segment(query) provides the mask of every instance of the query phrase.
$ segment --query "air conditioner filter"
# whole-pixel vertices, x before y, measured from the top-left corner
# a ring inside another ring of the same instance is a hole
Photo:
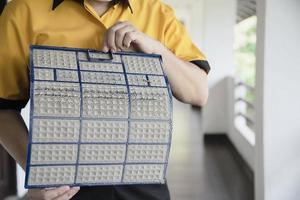
[[[111,54],[85,49],[77,49],[41,46],[31,46],[30,71],[31,95],[30,126],[25,188],[34,188],[54,187],[63,185],[76,186],[111,185],[138,184],[164,184],[165,180],[171,141],[172,125],[172,96],[169,83],[163,71],[161,57],[158,55],[122,52]]]

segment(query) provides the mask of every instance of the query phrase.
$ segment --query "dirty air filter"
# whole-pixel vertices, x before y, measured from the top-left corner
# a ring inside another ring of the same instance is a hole
[[[165,183],[166,171],[170,149],[172,126],[172,97],[169,83],[163,71],[160,56],[136,53],[128,53],[122,52],[113,54],[84,49],[75,49],[40,46],[31,46],[30,70],[31,92],[30,135],[26,174],[25,188],[35,188],[52,187],[64,185],[77,186],[108,185]]]

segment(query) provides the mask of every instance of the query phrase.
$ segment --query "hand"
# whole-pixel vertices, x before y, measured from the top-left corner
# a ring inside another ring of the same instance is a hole
[[[131,24],[128,22],[118,22],[113,26],[109,29],[105,35],[103,43],[103,49],[101,49],[105,52],[108,52],[109,50],[113,52],[120,51],[135,51],[152,54],[153,53],[158,53],[160,48],[162,47],[162,44],[158,41],[151,38],[142,32],[137,29]]]
[[[72,198],[79,190],[80,189],[79,187],[75,187],[71,188],[68,186],[64,186],[62,187],[61,187],[53,189],[30,189],[27,194],[27,199],[30,200],[68,200]]]

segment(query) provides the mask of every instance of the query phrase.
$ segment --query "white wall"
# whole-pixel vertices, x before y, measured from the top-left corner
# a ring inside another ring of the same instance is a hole
[[[203,111],[203,128],[205,133],[228,133],[229,131],[228,117],[230,112],[228,108],[228,91],[225,91],[226,85],[222,85],[221,81],[228,76],[233,76],[234,70],[234,51],[233,47],[234,41],[234,27],[236,19],[236,0],[204,0],[204,22],[203,31],[204,51],[207,56],[212,68],[209,78],[210,86],[211,89],[208,104]]]
[[[229,105],[229,89],[230,89],[227,84],[227,80],[225,76],[222,80],[220,80],[212,86],[210,88],[209,95],[209,99],[207,104],[203,109],[203,117],[202,121],[203,125],[203,132],[206,134],[225,134],[229,132],[229,119],[230,117],[228,116],[230,112],[228,105]],[[211,72],[214,73],[214,71]]]
[[[256,159],[256,200],[295,200],[300,198],[300,107],[299,103],[300,97],[300,21],[300,0],[287,0],[283,1],[275,0],[262,0],[258,2],[258,41],[257,64],[257,99],[256,106],[257,110],[256,123],[257,144]]]
[[[237,5],[236,0],[204,0],[204,9],[203,43],[204,41],[203,49],[209,60],[213,70],[209,78],[210,82],[210,86],[212,86],[227,76],[233,75],[234,71],[234,51],[233,47],[234,43],[234,26],[236,22],[236,7]]]

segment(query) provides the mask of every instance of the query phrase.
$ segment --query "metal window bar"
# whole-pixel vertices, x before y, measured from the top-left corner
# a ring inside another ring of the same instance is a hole
[[[244,111],[238,111],[235,113],[235,117],[241,117],[245,119],[246,121],[247,126],[251,128],[252,127],[254,126],[254,120],[252,116],[251,118],[247,112],[248,111],[242,112]],[[245,104],[246,104],[246,110],[249,109],[251,111],[255,112],[255,105],[250,101],[243,97],[237,97],[235,100],[235,104],[237,104],[241,102]],[[237,88],[241,87],[245,88],[245,90],[251,93],[253,93],[255,92],[255,88],[241,81],[240,81],[236,83],[235,88],[235,89],[239,89]]]
[[[250,117],[245,114],[244,114],[240,112],[238,112],[237,114],[236,112],[236,117],[240,117],[239,116],[244,118],[247,122],[247,124],[249,124],[251,126],[255,125],[254,124],[254,120]]]
[[[254,87],[247,84],[241,81],[240,81],[236,84],[236,88],[241,86],[244,87],[248,90],[252,92],[255,92],[255,88]]]
[[[246,104],[248,108],[253,109],[254,111],[255,107],[254,104],[247,100],[243,98],[240,97],[236,99],[236,102],[242,102]]]

